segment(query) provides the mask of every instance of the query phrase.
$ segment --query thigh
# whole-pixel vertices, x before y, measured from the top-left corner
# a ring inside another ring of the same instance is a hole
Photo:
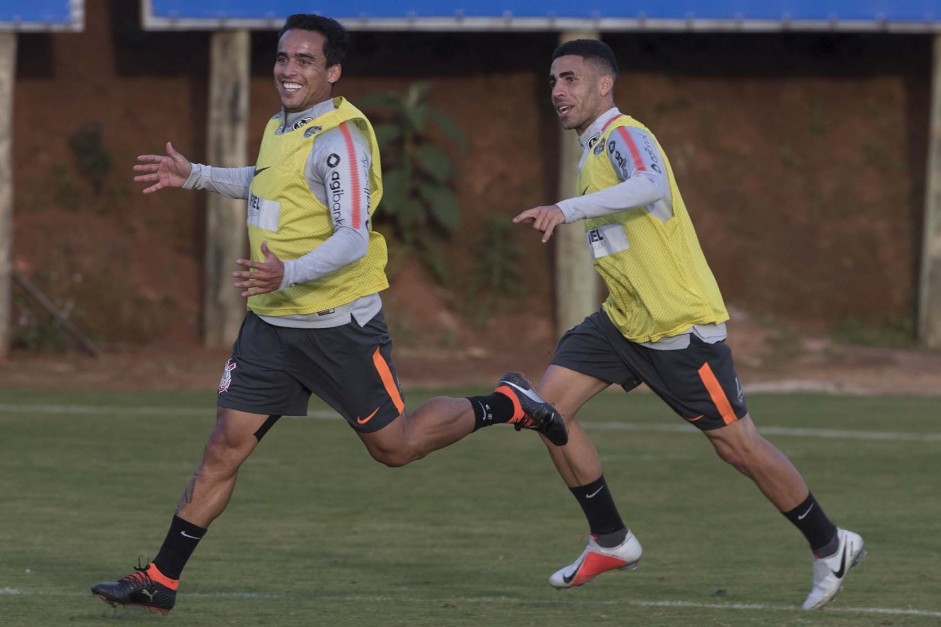
[[[552,404],[563,416],[567,420],[574,418],[580,408],[589,400],[609,386],[611,382],[552,363],[547,369],[536,388],[538,393],[548,402]]]
[[[343,416],[356,431],[366,433],[378,431],[394,420],[404,411],[405,405],[402,392],[392,359],[392,343],[381,311],[363,326],[353,320],[344,326],[322,329],[293,329],[291,333],[297,337],[291,344],[289,363],[294,374],[302,384]]]

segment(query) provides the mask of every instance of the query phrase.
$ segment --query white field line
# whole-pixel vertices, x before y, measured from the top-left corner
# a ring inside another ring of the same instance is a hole
[[[0,413],[75,415],[109,415],[118,414],[131,416],[176,414],[181,415],[212,415],[214,408],[160,407],[135,406],[131,407],[76,405],[43,405],[0,403]],[[924,442],[941,442],[941,433],[919,433],[780,427],[759,425],[759,430],[762,434],[804,438],[820,438],[854,440]],[[667,423],[659,424],[618,421],[602,422],[582,421],[581,425],[589,430],[610,431],[660,432],[696,434],[698,430],[688,425],[680,423]],[[305,417],[290,417],[301,419],[330,420],[341,420],[337,414],[329,410],[314,410]]]
[[[941,441],[941,433],[882,432],[808,428],[777,427],[758,424],[758,429],[760,433],[767,435],[773,435],[816,438],[874,440],[890,441],[937,442]],[[700,433],[696,428],[683,424],[657,424],[624,422],[620,421],[604,422],[580,422],[581,425],[590,430],[657,432]]]
[[[305,593],[303,598],[328,602],[351,603],[383,603],[394,602],[420,605],[439,604],[444,600],[453,603],[472,605],[504,603],[516,605],[528,605],[606,607],[626,606],[647,607],[661,607],[747,611],[790,612],[805,613],[797,606],[738,603],[707,603],[679,600],[654,600],[632,599],[592,600],[576,599],[569,595],[564,595],[558,599],[528,599],[517,597],[457,597],[427,598],[404,595],[322,595]],[[941,618],[941,611],[905,608],[851,607],[829,606],[823,611],[827,614],[868,614],[890,616],[911,616]],[[290,598],[291,594],[264,593],[231,591],[211,593],[186,593],[186,597],[216,599],[276,600]],[[85,592],[54,590],[22,590],[6,587],[0,589],[0,596],[20,596],[67,597],[90,596]]]

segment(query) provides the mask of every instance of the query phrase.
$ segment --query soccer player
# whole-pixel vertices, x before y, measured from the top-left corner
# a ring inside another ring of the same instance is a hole
[[[576,131],[582,150],[578,187],[581,196],[525,210],[514,218],[515,223],[530,223],[547,243],[558,225],[582,220],[586,231],[588,249],[610,293],[601,309],[564,334],[537,390],[564,415],[569,431],[569,443],[563,447],[547,445],[555,466],[584,511],[591,533],[588,545],[576,561],[553,574],[548,582],[557,589],[580,586],[607,570],[635,568],[642,555],[641,544],[623,522],[606,483],[597,451],[574,417],[584,403],[614,383],[629,391],[643,382],[684,419],[702,431],[721,458],[751,479],[768,499],[807,538],[813,557],[812,586],[803,609],[821,608],[838,593],[849,570],[866,555],[860,535],[834,526],[789,459],[759,434],[746,408],[744,395],[725,341],[728,315],[718,287],[703,254],[669,162],[654,135],[643,124],[617,110],[613,96],[618,64],[610,48],[600,41],[583,39],[564,43],[554,51],[549,76],[552,104],[563,129]]]
[[[235,285],[247,299],[248,310],[218,388],[216,421],[200,462],[184,490],[163,543],[152,562],[119,580],[96,583],[91,592],[110,604],[138,605],[166,615],[174,605],[181,572],[212,521],[223,512],[234,490],[238,469],[281,415],[306,415],[309,396],[314,393],[346,419],[374,459],[391,467],[402,466],[457,441],[482,427],[503,422],[538,431],[559,446],[568,439],[564,422],[555,409],[543,401],[520,373],[505,374],[492,395],[462,398],[437,397],[408,412],[392,361],[392,350],[379,292],[389,286],[384,269],[388,257],[384,238],[372,228],[371,216],[382,196],[380,159],[372,126],[365,116],[345,99],[331,95],[340,77],[349,34],[338,22],[320,15],[290,15],[280,33],[273,75],[282,110],[267,122],[255,167],[218,168],[192,163],[167,143],[165,155],[140,155],[134,180],[151,184],[142,191],[149,194],[165,188],[204,189],[247,201],[247,225],[252,259],[239,259]]]

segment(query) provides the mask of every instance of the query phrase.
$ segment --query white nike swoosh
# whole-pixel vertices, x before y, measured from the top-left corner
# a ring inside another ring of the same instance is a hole
[[[592,498],[601,492],[604,488],[604,486],[600,486],[597,490],[590,494],[586,495],[586,498],[590,499]]]
[[[180,534],[185,537],[188,538],[197,540],[201,540],[201,537],[199,537],[191,535],[184,531],[181,531]]]
[[[798,520],[803,520],[810,512],[813,509],[814,505],[812,504],[804,513],[798,516]]]

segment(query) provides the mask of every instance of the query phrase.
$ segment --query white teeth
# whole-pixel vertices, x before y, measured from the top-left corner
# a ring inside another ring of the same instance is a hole
[[[302,85],[295,83],[283,83],[283,88],[287,91],[295,91],[300,89]]]

